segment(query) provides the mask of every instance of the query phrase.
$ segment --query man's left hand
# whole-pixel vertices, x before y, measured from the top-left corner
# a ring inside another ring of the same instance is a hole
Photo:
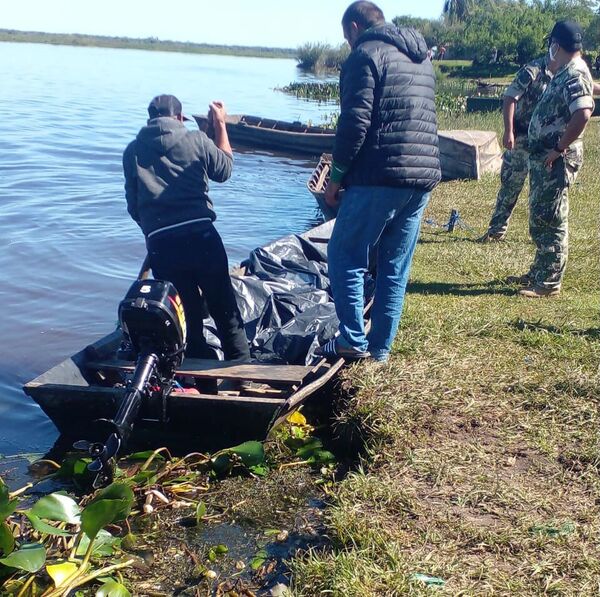
[[[555,160],[562,156],[562,154],[553,149],[548,154],[545,160],[544,164],[547,171],[550,172],[552,169],[553,164]]]
[[[341,184],[329,181],[324,193],[325,201],[328,206],[332,208],[337,208],[340,202],[339,195]]]

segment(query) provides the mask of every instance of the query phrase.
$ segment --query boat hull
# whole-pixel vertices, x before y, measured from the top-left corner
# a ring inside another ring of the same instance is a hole
[[[274,424],[281,421],[327,383],[344,363],[342,358],[331,364],[324,359],[313,365],[304,366],[298,365],[243,364],[195,359],[185,359],[178,372],[181,376],[215,380],[220,379],[261,382],[270,387],[245,393],[223,392],[216,394],[204,394],[174,390],[167,397],[166,417],[162,417],[162,404],[145,404],[135,425],[132,439],[136,445],[182,445],[203,449],[208,445],[212,450],[253,439],[264,439]],[[94,439],[94,421],[103,418],[111,419],[116,413],[124,395],[124,380],[135,364],[117,360],[116,353],[123,339],[122,332],[118,329],[53,367],[24,386],[24,392],[33,399],[53,422],[61,434],[76,439]],[[314,243],[328,243],[333,226],[331,222],[303,233],[302,237]]]
[[[242,115],[227,116],[226,126],[229,138],[232,143],[247,147],[253,147],[284,152],[318,156],[322,153],[332,151],[335,137],[334,131],[315,127],[306,126],[299,123],[291,123]],[[193,115],[201,130],[206,130],[208,123],[206,116]]]

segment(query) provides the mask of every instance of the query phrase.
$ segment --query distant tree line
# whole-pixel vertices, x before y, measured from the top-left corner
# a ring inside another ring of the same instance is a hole
[[[61,34],[21,31],[6,29],[0,29],[0,41],[7,42],[42,43],[57,45],[88,46],[175,52],[230,55],[256,57],[281,58],[295,58],[297,52],[293,49],[244,46],[233,46],[163,40],[153,37],[139,39],[137,38],[102,36],[79,34]]]
[[[434,46],[447,48],[446,58],[472,60],[476,63],[487,63],[495,55],[496,61],[523,64],[544,51],[546,37],[557,20],[569,18],[577,21],[585,30],[584,49],[594,56],[600,49],[600,16],[598,0],[446,0],[443,15],[438,19],[424,19],[407,16],[397,17],[392,20],[397,26],[411,26],[421,31],[430,47]]]

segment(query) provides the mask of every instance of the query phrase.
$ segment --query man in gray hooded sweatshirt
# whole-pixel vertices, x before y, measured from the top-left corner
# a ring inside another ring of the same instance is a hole
[[[123,156],[127,210],[144,232],[151,267],[155,278],[172,282],[180,294],[184,307],[189,332],[186,356],[198,358],[215,358],[215,354],[205,341],[203,331],[204,304],[214,320],[226,360],[248,360],[250,356],[247,339],[231,283],[227,257],[221,238],[213,225],[216,216],[208,192],[208,179],[222,183],[231,176],[233,157],[225,126],[225,112],[222,102],[212,102],[210,109],[215,135],[215,143],[199,130],[190,131],[185,127],[180,100],[171,95],[160,95],[153,99],[148,108],[149,120],[126,149]]]

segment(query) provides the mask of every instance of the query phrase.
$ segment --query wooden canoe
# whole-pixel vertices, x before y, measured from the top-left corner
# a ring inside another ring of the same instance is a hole
[[[334,130],[316,126],[311,126],[297,122],[288,122],[246,115],[227,115],[226,120],[226,128],[231,142],[242,146],[284,151],[291,153],[315,155],[332,151],[335,135]],[[193,115],[200,129],[206,131],[208,124],[207,116]]]
[[[179,444],[193,445],[203,433],[217,432],[211,443],[217,448],[252,439],[263,439],[274,426],[283,420],[330,380],[344,364],[343,358],[330,363],[323,359],[311,366],[259,364],[246,364],[196,359],[185,359],[178,373],[187,378],[248,381],[260,382],[261,388],[244,392],[221,391],[217,394],[190,393],[173,390],[168,397],[168,424],[144,416],[136,423],[132,439],[141,442],[163,445],[175,441]],[[116,354],[122,339],[122,332],[117,329],[24,385],[24,392],[34,399],[62,434],[77,439],[85,438],[96,418],[113,418],[123,394],[125,375],[132,370],[134,362],[117,361]],[[319,243],[328,243],[334,222],[328,222],[300,235],[305,239]],[[232,273],[244,273],[239,268]]]
[[[483,175],[489,173],[496,174],[500,172],[502,161],[502,152],[495,131],[464,130],[439,131],[440,160],[443,178],[447,180],[454,179],[469,179],[480,180]]]
[[[440,158],[443,179],[474,179],[478,180],[485,174],[490,173],[494,174],[499,173],[502,161],[502,153],[495,133],[490,131],[447,131],[439,133],[440,147]],[[324,192],[329,180],[332,158],[331,153],[323,153],[307,182],[307,188],[315,198],[327,222],[336,217],[336,210],[326,204],[324,198]]]

